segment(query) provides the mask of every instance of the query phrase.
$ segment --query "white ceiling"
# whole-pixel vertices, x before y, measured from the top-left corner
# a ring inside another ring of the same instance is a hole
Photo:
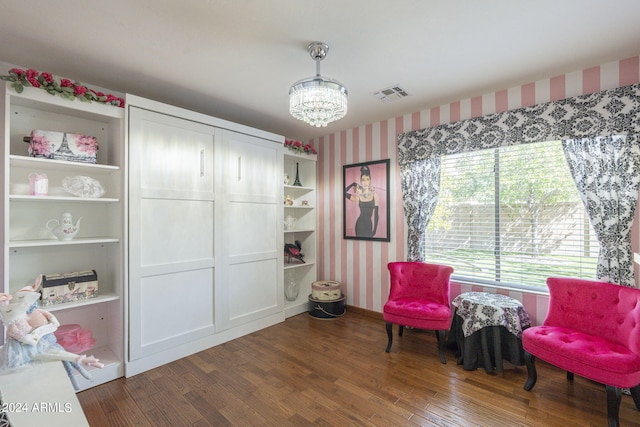
[[[0,61],[52,73],[115,91],[139,95],[298,139],[316,137],[510,87],[640,54],[640,0],[203,0],[1,0],[0,5]],[[312,128],[288,115],[288,89],[295,81],[315,74],[315,65],[305,49],[311,41],[323,41],[331,47],[321,66],[322,75],[340,80],[349,90],[349,111],[346,117],[323,128]],[[372,93],[399,83],[411,96],[389,103],[382,103]]]

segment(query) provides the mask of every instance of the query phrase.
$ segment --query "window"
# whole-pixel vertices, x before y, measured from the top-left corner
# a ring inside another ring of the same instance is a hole
[[[566,163],[560,141],[542,142],[445,156],[442,160],[440,194],[435,212],[427,227],[426,245],[427,261],[448,264],[455,268],[453,279],[477,283],[528,289],[546,290],[546,278],[550,276],[568,276],[595,279],[599,246]]]

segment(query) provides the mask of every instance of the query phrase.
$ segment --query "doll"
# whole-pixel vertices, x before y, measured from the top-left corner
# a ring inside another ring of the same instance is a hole
[[[36,290],[39,286],[38,279],[34,285],[23,289],[16,293],[12,298],[0,295],[0,318],[7,329],[7,340],[2,350],[0,369],[4,370],[25,366],[33,361],[56,360],[62,361],[75,389],[79,388],[73,374],[73,369],[77,370],[85,379],[92,380],[91,376],[83,366],[103,367],[99,360],[92,356],[80,355],[68,352],[58,344],[53,333],[60,324],[54,315],[47,311],[39,309],[37,305],[40,294]]]
[[[49,344],[46,340],[41,341],[39,336],[29,324],[27,312],[29,308],[29,303],[24,302],[12,302],[0,305],[0,317],[6,328],[6,341],[3,348],[1,369],[7,369],[19,367],[26,365],[48,350]]]
[[[20,325],[26,320],[27,326],[21,325],[30,329],[26,337],[20,338],[15,336],[13,337],[24,343],[28,343],[22,339],[33,340],[37,340],[47,334],[53,333],[58,328],[59,323],[53,314],[47,311],[38,308],[37,303],[40,297],[40,294],[28,288],[24,288],[18,291],[12,299],[12,303],[23,303],[26,307],[25,309],[26,319],[16,323]],[[9,335],[9,328],[7,332]]]

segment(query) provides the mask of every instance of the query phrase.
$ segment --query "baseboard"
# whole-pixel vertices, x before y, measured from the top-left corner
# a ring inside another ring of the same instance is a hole
[[[355,306],[347,305],[346,308],[346,312],[349,313],[354,313],[368,317],[370,317],[377,320],[384,320],[383,318],[383,314],[379,312],[374,311]]]

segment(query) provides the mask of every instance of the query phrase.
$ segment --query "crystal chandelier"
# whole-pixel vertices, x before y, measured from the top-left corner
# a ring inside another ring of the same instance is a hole
[[[307,48],[312,59],[316,61],[316,75],[298,81],[292,85],[289,92],[290,104],[290,114],[294,117],[316,127],[326,127],[328,123],[340,119],[347,114],[347,89],[339,82],[333,79],[322,77],[320,73],[320,63],[325,57],[329,48],[327,44],[320,42],[313,42]]]

